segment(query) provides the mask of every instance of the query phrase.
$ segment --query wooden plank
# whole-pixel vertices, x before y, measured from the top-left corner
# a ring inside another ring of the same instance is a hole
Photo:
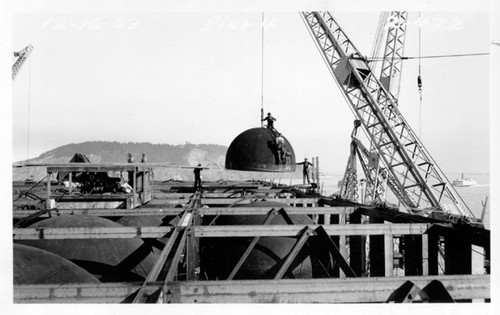
[[[139,215],[143,216],[156,215],[177,215],[183,211],[183,208],[157,207],[159,208],[147,207],[132,209],[58,209],[57,213],[62,215],[69,214],[82,214],[106,217],[107,216],[135,216]],[[200,215],[266,215],[273,207],[211,207],[209,208],[199,208]],[[278,208],[285,210],[289,215],[310,214],[349,214],[355,211],[355,207],[312,207],[308,208],[300,207],[291,207],[285,206]],[[15,209],[13,212],[13,219],[21,219],[35,212],[32,210],[19,210]],[[48,213],[40,217],[49,217]]]
[[[247,204],[251,203],[255,200],[263,200],[255,196],[245,199],[237,198],[202,198],[202,204],[209,205],[224,205],[243,204]],[[318,202],[318,198],[267,198],[266,201],[270,201],[288,204],[314,204]],[[156,205],[160,204],[165,205],[170,205],[185,204],[190,200],[186,199],[152,199],[148,204],[152,205]]]
[[[65,284],[35,285],[14,285],[14,303],[120,303],[140,288],[141,283],[102,283],[98,284]],[[159,283],[156,287],[162,287]]]
[[[242,237],[265,236],[282,236],[295,237],[300,235],[300,231],[306,227],[305,225],[272,225],[268,226],[254,225],[240,225],[236,226],[199,226],[195,227],[196,233],[199,237]],[[404,235],[421,234],[426,232],[430,226],[429,224],[351,224],[347,225],[322,225],[328,235]],[[309,226],[314,229],[315,225]]]
[[[429,257],[428,259],[429,251],[429,238],[427,234],[422,234],[422,275],[425,276],[429,275]]]
[[[393,267],[394,253],[393,236],[391,235],[384,235],[384,242],[385,268],[385,276],[388,277],[392,277],[393,275]]]
[[[156,216],[163,215],[167,216],[178,215],[185,209],[181,208],[139,208],[137,209],[60,209],[54,210],[52,216],[55,212],[59,215],[88,215],[105,217],[122,216]],[[13,210],[13,219],[21,219],[29,215],[34,213],[36,211],[30,210]],[[39,217],[47,217],[50,215],[48,213]]]
[[[440,275],[442,276],[412,277],[324,279],[245,280],[215,281],[167,282],[163,302],[184,303],[364,303],[385,302],[391,293],[406,281],[411,281],[421,288],[425,287],[430,281],[435,280],[441,281],[455,300],[466,299],[491,299],[491,284],[490,275]],[[65,284],[35,285],[14,285],[13,295],[15,303],[120,303],[139,289],[142,283],[101,283],[99,284]],[[152,288],[160,288],[165,284],[159,282],[147,284]]]
[[[461,276],[390,277],[328,279],[311,279],[251,280],[211,281],[183,282],[169,283],[169,289],[172,293],[165,296],[166,302],[177,303],[322,303],[368,303],[385,302],[391,293],[407,281],[410,281],[422,289],[433,280],[440,280],[454,299],[490,299],[490,275],[463,275]]]
[[[83,227],[61,228],[13,228],[13,240],[55,239],[88,239],[121,238],[158,238],[167,237],[172,231],[174,227],[157,227]]]
[[[89,200],[97,201],[102,200],[128,200],[126,199],[131,198],[135,195],[131,194],[113,194],[109,195],[99,194],[87,194],[75,195],[77,194],[69,195],[62,195],[52,194],[49,199],[54,199],[58,202],[72,201]]]
[[[84,239],[107,238],[156,238],[167,237],[174,227],[153,226],[155,227],[86,227],[60,228],[13,228],[13,239],[17,240],[52,239]],[[239,225],[237,226],[195,226],[195,235],[198,237],[226,237],[287,236],[294,237],[300,235],[300,231],[308,225],[271,225],[267,226],[255,225]],[[386,234],[395,235],[404,235],[421,234],[426,232],[430,225],[426,224],[352,224],[348,225],[328,225],[323,226],[328,235],[382,235]],[[314,229],[315,225],[309,226]]]

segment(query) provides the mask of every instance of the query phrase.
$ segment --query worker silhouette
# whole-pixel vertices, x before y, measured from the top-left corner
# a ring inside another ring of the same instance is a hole
[[[141,163],[147,163],[147,157],[146,153],[142,153]]]
[[[287,151],[285,147],[285,140],[281,133],[277,132],[276,143],[276,147],[278,155],[278,163],[281,164],[286,164],[287,160],[286,162]]]
[[[297,163],[295,164],[299,165],[303,165],[303,183],[305,184],[307,179],[307,182],[309,185],[310,181],[309,175],[310,171],[310,170],[313,165],[313,164],[309,162],[307,158],[305,158],[303,162]]]
[[[198,164],[197,167],[195,167],[193,171],[195,179],[194,180],[194,190],[200,189],[201,191],[202,187],[201,178],[200,174],[203,169],[201,166],[201,164]]]
[[[276,121],[276,117],[275,119],[271,114],[272,113],[268,113],[266,117],[261,120],[267,122],[267,128],[273,131],[275,131],[274,125],[274,121]]]
[[[132,153],[128,153],[128,158],[127,162],[130,163],[134,163],[134,159]]]

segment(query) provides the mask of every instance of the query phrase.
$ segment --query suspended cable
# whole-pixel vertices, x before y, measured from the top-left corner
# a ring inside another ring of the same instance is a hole
[[[423,59],[441,58],[460,57],[481,56],[491,55],[489,54],[491,53],[471,53],[467,54],[453,54],[441,55],[419,56],[404,56],[399,58],[400,60]],[[369,62],[374,62],[383,61],[384,57],[365,57],[364,59]],[[357,58],[355,57],[351,59],[363,59],[361,58]]]
[[[262,12],[261,17],[261,118],[260,116],[261,127],[263,127],[264,111],[264,59],[264,12]]]
[[[29,159],[30,153],[30,113],[31,85],[31,59],[27,62],[29,62],[28,67],[29,71],[28,80],[28,98],[27,127],[27,160]],[[28,166],[27,171],[27,179],[31,178],[30,177],[30,169]]]
[[[419,25],[419,31],[418,46],[419,50],[418,55],[418,63],[419,61],[418,70],[417,84],[419,95],[419,133],[418,135],[421,140],[422,138],[422,89],[421,68],[421,28]],[[419,12],[419,20],[421,17],[421,12]]]

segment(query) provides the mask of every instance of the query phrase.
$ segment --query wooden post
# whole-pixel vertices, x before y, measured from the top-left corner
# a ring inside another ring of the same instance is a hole
[[[405,235],[403,239],[404,239],[404,243],[405,253],[404,262],[405,276],[415,276],[422,275],[422,262],[423,258],[422,256],[423,246],[422,248],[423,242],[421,235]]]
[[[369,235],[369,246],[370,250],[369,254],[370,260],[370,277],[383,277],[385,274],[385,267],[384,245],[385,241],[384,239],[384,235]],[[381,218],[370,217],[370,223],[382,223],[384,222]]]
[[[358,277],[366,274],[366,236],[349,236],[350,257],[349,258],[350,267]],[[361,224],[361,215],[356,213],[350,215],[350,224]]]
[[[138,168],[134,167],[133,176],[133,203],[132,208],[135,208],[137,205],[137,169]]]
[[[459,232],[455,232],[445,236],[445,274],[472,274],[472,246],[470,240]]]
[[[434,233],[430,233],[429,235],[428,233],[428,269],[429,275],[438,275],[439,273],[439,235],[438,235]]]
[[[316,156],[316,169],[317,183],[319,188],[320,179],[320,175],[319,162],[319,158],[320,157]]]
[[[46,205],[47,209],[52,209],[52,205],[50,204],[51,188],[51,177],[52,173],[49,172],[47,176],[47,192]]]
[[[346,241],[346,237],[347,236],[343,235],[339,237],[339,248],[338,246],[341,255],[347,260],[347,254]],[[346,223],[346,214],[344,213],[339,215],[339,224],[345,225]],[[340,278],[345,278],[346,276],[345,274],[341,269],[339,274]]]
[[[426,234],[422,234],[421,239],[422,237],[422,252],[421,250],[422,256],[422,274],[423,276],[427,276],[429,275],[429,271],[428,252],[429,254],[428,247],[429,242],[428,235]]]
[[[386,234],[385,236],[384,234],[385,260],[385,277],[389,277],[393,276],[393,268],[394,252],[394,248],[393,235],[391,234]]]
[[[333,267],[332,277],[337,278],[339,277],[341,272],[340,267],[340,266],[337,262]],[[330,237],[332,241],[335,245],[340,251],[340,237],[338,236],[330,236]],[[339,224],[340,222],[340,216],[338,215],[331,215],[331,224]]]
[[[195,229],[192,227],[186,227],[187,238],[186,259],[186,280],[198,280],[198,276],[197,269],[199,264],[198,261],[198,253],[195,235]]]
[[[72,190],[72,174],[70,171],[68,175],[69,183],[69,194],[71,194]]]

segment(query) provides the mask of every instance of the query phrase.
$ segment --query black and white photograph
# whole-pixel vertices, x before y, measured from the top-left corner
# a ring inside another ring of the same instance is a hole
[[[1,26],[2,48],[2,130],[4,145],[2,195],[5,209],[12,208],[12,218],[4,219],[1,270],[3,300],[15,314],[58,305],[68,310],[117,312],[105,305],[130,304],[220,305],[223,313],[235,313],[227,305],[282,306],[284,311],[309,312],[313,304],[320,312],[349,311],[355,305],[366,311],[374,304],[409,303],[451,307],[448,311],[494,313],[495,303],[491,256],[496,257],[493,226],[498,160],[495,143],[498,131],[498,62],[499,48],[498,1],[434,1],[417,3],[311,1],[300,3],[249,1],[69,1],[6,1]],[[203,305],[189,310],[203,312]]]

